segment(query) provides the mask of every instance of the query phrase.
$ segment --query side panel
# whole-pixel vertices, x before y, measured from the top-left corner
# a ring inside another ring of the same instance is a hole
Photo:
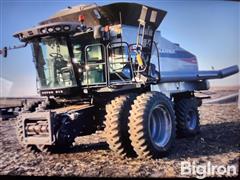
[[[182,48],[177,44],[173,43],[161,36],[160,31],[156,31],[155,33],[154,40],[156,42],[158,50],[160,53],[160,72],[161,74],[168,73],[166,74],[173,73],[177,73],[181,72],[182,73],[193,74],[197,74],[198,70],[198,66],[196,56]],[[151,62],[157,66],[157,53],[153,51],[156,51],[156,48],[152,48],[152,55]]]
[[[205,80],[207,81],[203,81],[185,82],[172,82],[162,83],[154,85],[151,85],[151,91],[155,91],[164,93],[166,96],[171,97],[172,94],[184,92],[190,91],[201,90],[205,90],[209,89],[209,81]]]
[[[154,37],[154,41],[156,42],[157,48],[153,46],[152,49],[151,63],[155,65],[157,71],[161,73],[161,75],[167,74],[168,75],[172,73],[178,73],[197,75],[198,69],[198,65],[196,56],[189,52],[184,49],[177,44],[174,43],[168,40],[161,36],[160,31],[156,31]],[[123,25],[122,28],[122,41],[124,41],[128,43],[129,44],[136,43],[137,37],[138,28],[136,27],[129,26]],[[160,70],[158,67],[158,53],[160,53],[160,58],[159,56],[160,64]],[[115,42],[120,41],[120,39],[116,39]]]

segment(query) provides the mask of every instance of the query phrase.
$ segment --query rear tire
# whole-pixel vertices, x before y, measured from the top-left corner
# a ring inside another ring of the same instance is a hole
[[[148,92],[138,96],[134,102],[132,106],[132,110],[130,111],[129,124],[129,130],[131,143],[138,156],[141,158],[152,158],[150,157],[156,158],[166,156],[169,151],[170,147],[174,144],[175,138],[175,116],[173,106],[171,100],[163,94],[158,92]]]
[[[183,98],[176,100],[175,104],[175,108],[177,125],[177,135],[180,137],[191,137],[199,133],[200,131],[199,114],[198,109],[198,105],[197,101],[195,97],[191,97],[187,98]]]
[[[104,117],[106,118],[105,125],[105,135],[110,148],[112,150],[122,157],[131,156],[136,156],[136,154],[131,145],[131,142],[129,138],[128,127],[128,122],[129,110],[131,109],[131,105],[135,99],[136,95],[132,94],[128,95],[124,95],[117,97],[113,100],[112,99],[111,103],[106,106],[106,111],[107,115]]]

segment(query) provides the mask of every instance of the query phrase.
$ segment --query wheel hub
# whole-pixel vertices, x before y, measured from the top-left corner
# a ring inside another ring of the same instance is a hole
[[[169,111],[162,105],[157,105],[151,112],[149,118],[149,129],[150,137],[154,145],[158,147],[164,147],[168,142],[171,136],[172,124],[172,123]]]
[[[195,112],[193,111],[189,111],[188,115],[187,116],[187,124],[188,128],[192,130],[196,128],[195,127],[197,126],[197,116]]]

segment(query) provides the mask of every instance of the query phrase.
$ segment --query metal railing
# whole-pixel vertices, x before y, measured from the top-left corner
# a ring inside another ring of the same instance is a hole
[[[118,47],[122,48],[123,47],[127,47],[127,54],[127,58],[124,57],[126,54],[122,53],[122,57],[121,58],[122,60],[126,59],[128,60],[126,61],[118,62],[114,62],[114,61],[117,58],[111,57],[113,62],[110,62],[109,58],[110,56],[109,55],[107,61],[108,63],[108,77],[109,85],[126,84],[132,84],[134,78],[135,81],[134,69],[133,71],[133,69],[132,62],[130,56],[129,50],[129,46],[127,42],[115,42],[113,43],[109,43],[107,46],[107,54],[110,55],[111,52],[113,56],[114,54],[112,50],[113,46],[114,48]],[[131,74],[131,78],[128,78],[128,80],[125,80],[127,79],[121,76],[121,75],[117,70],[123,69],[125,65],[125,66],[127,65],[129,64],[130,69],[129,69]],[[115,75],[119,78],[120,82],[119,81],[115,81],[111,80],[111,74],[110,70],[112,70]],[[123,67],[118,69],[115,69],[110,66],[116,64],[121,64]],[[122,45],[125,44],[126,46]],[[119,46],[116,45],[120,44],[119,45]],[[118,59],[120,59],[119,57]]]

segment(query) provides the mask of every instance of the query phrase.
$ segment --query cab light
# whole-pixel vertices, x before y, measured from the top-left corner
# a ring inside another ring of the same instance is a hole
[[[61,31],[61,27],[60,26],[57,26],[54,28],[56,32],[57,30],[58,32]]]
[[[40,31],[40,32],[45,34],[47,32],[45,28],[42,28]]]
[[[53,32],[55,30],[51,27],[50,27],[46,29],[48,30],[46,31],[50,32]]]
[[[66,31],[69,31],[70,30],[70,26],[66,25],[62,28]]]

